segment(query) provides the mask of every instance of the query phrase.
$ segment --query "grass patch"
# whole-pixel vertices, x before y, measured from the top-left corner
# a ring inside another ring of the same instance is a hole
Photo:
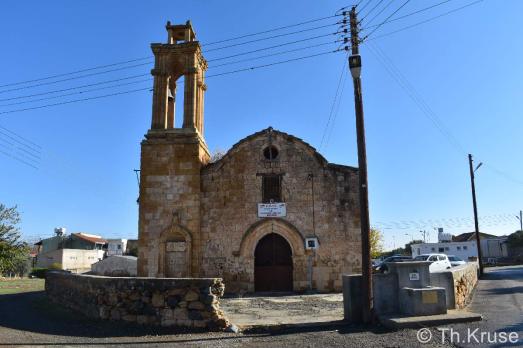
[[[0,280],[0,295],[22,293],[22,292],[43,291],[45,288],[45,279],[18,279],[14,280]]]

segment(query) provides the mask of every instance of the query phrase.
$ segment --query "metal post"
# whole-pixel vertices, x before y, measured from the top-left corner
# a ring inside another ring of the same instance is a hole
[[[480,277],[483,276],[483,265],[481,255],[481,249],[480,238],[478,218],[477,211],[476,194],[475,189],[475,181],[472,155],[470,154],[468,155],[469,161],[469,165],[471,181],[471,185],[473,204],[474,215],[475,229],[475,233],[477,246],[478,258]]]
[[[359,55],[359,46],[358,27],[356,8],[352,7],[350,14],[351,46],[352,54],[349,60],[349,64],[353,78],[355,105],[358,157],[359,179],[360,222],[361,226],[362,264],[362,293],[363,297],[362,312],[362,319],[364,323],[369,323],[372,319],[372,277],[370,251],[370,226],[368,204],[368,191],[367,168],[364,119],[361,85],[361,80],[359,74],[361,66],[361,61]],[[353,72],[354,68],[357,73]]]

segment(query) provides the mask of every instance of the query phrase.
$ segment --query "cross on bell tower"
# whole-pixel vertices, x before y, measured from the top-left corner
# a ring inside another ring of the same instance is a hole
[[[184,89],[183,122],[182,129],[195,129],[203,137],[203,120],[204,94],[206,87],[204,80],[204,75],[208,64],[202,55],[201,48],[190,21],[187,21],[185,25],[173,25],[168,21],[166,27],[168,34],[167,44],[155,43],[151,45],[155,58],[155,65],[151,72],[154,77],[154,87],[151,130],[173,129],[175,124],[175,107],[177,88],[177,82],[180,77],[184,76]]]

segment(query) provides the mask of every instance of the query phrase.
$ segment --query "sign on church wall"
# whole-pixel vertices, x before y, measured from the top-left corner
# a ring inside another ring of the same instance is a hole
[[[258,217],[285,217],[286,215],[286,203],[259,203],[258,206]]]

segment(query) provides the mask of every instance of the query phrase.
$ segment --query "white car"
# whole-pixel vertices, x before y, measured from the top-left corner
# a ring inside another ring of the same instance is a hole
[[[448,255],[448,258],[450,262],[452,267],[466,264],[466,262],[460,258],[456,256],[452,255]]]
[[[451,268],[452,266],[448,258],[445,254],[422,254],[414,258],[414,261],[430,261],[431,263],[429,267],[429,270],[431,273],[445,271]]]

